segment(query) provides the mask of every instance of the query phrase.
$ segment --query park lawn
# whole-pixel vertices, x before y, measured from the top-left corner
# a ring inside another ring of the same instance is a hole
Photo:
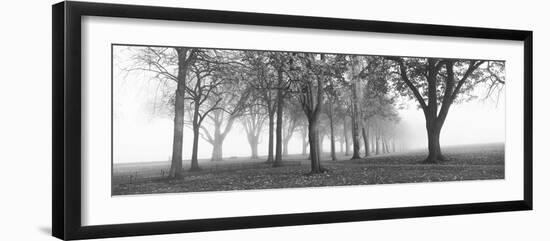
[[[123,174],[115,174],[113,181],[112,194],[116,195],[216,191],[285,188],[356,185],[406,183],[499,179],[504,179],[504,145],[500,144],[484,145],[444,148],[443,151],[449,160],[440,164],[422,164],[422,160],[426,157],[426,153],[421,151],[415,152],[386,154],[355,160],[351,160],[347,157],[340,155],[338,161],[324,160],[321,165],[329,171],[324,173],[309,175],[309,161],[302,156],[295,156],[288,160],[280,167],[273,167],[268,163],[259,161],[218,163],[214,166],[208,165],[198,172],[185,172],[181,178],[174,179],[158,176],[149,176],[142,178],[129,178],[125,179]],[[134,171],[139,174],[139,167]]]

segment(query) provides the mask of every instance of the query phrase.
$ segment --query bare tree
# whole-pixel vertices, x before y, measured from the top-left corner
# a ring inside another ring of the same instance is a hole
[[[173,93],[162,93],[171,96],[166,98],[171,103],[165,103],[173,107],[173,139],[171,160],[170,177],[179,177],[182,171],[183,136],[183,132],[185,107],[184,99],[186,82],[190,66],[193,65],[197,57],[197,49],[182,47],[167,48],[157,47],[140,47],[134,52],[132,57],[133,63],[124,70],[128,71],[144,71],[153,73],[153,78],[159,80],[159,84],[164,84],[175,83],[175,89]]]
[[[202,53],[202,60],[196,62],[191,69],[192,74],[186,89],[187,96],[184,98],[189,101],[191,116],[191,125],[193,132],[193,141],[190,171],[196,171],[200,170],[198,163],[198,141],[199,139],[201,126],[206,117],[212,112],[218,110],[224,110],[220,104],[223,100],[224,90],[220,88],[223,83],[223,78],[218,78],[212,74],[219,65],[205,60],[211,57],[206,53]]]
[[[251,150],[251,159],[258,159],[258,145],[260,141],[260,135],[264,124],[267,117],[265,113],[265,108],[261,105],[260,100],[256,98],[252,98],[252,101],[246,106],[243,114],[240,119],[243,126],[244,127]]]
[[[250,89],[245,71],[238,65],[232,64],[227,64],[227,60],[222,59],[218,61],[217,70],[213,72],[213,77],[221,79],[218,89],[224,89],[220,93],[221,100],[217,105],[224,108],[217,108],[208,116],[208,120],[214,128],[214,132],[211,134],[208,128],[201,126],[201,137],[213,146],[211,161],[221,161],[223,158],[223,143],[227,135],[231,130],[236,119],[242,115],[247,103],[247,100],[250,94]],[[222,52],[219,56],[232,54],[227,52]]]

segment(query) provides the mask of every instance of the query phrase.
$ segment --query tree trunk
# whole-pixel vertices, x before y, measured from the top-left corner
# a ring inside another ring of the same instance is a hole
[[[348,118],[344,117],[344,121],[343,132],[345,143],[345,156],[349,156],[350,154],[350,145],[349,141],[348,132],[349,132],[347,123],[346,119]]]
[[[317,135],[318,145],[319,145],[318,150],[319,154],[318,152],[318,155],[321,160],[322,156],[323,152],[324,152],[323,147],[324,139],[324,135],[322,135],[318,133]]]
[[[278,75],[279,81],[277,95],[277,113],[276,140],[275,161],[273,164],[274,167],[281,166],[282,164],[282,143],[283,135],[282,137],[283,123],[283,108],[284,103],[282,89],[281,90],[282,82],[282,71],[279,71]]]
[[[427,130],[428,140],[428,146],[429,154],[425,161],[427,163],[437,163],[445,160],[441,152],[440,143],[439,138],[440,140],[440,137],[441,125],[439,125],[434,121],[432,122],[427,122],[426,126]]]
[[[223,157],[222,156],[222,147],[223,141],[221,135],[221,122],[219,121],[214,121],[214,133],[212,145],[213,146],[212,153],[211,161],[221,161]]]
[[[358,125],[356,118],[357,117],[352,116],[352,137],[353,149],[353,153],[351,159],[359,159],[360,157],[360,145]]]
[[[369,135],[370,137],[370,146],[371,152],[372,152],[376,150],[376,135]]]
[[[329,107],[330,111],[329,117],[330,125],[330,135],[331,153],[331,160],[336,161],[337,159],[336,157],[335,142],[334,130],[332,110],[333,107],[331,103]]]
[[[381,148],[380,137],[378,134],[376,137],[376,150],[375,154],[378,155],[382,154],[381,153]]]
[[[258,159],[258,138],[254,136],[249,136],[249,142],[251,150],[251,159]]]
[[[353,153],[351,159],[359,159],[360,157],[360,146],[359,135],[358,112],[358,105],[357,90],[357,86],[356,79],[355,81],[352,85],[352,116],[351,120],[352,124],[352,133]]]
[[[222,161],[223,159],[223,140],[219,137],[214,140],[212,155],[211,160],[212,161]]]
[[[178,79],[176,92],[175,93],[175,110],[174,121],[172,155],[171,166],[169,176],[173,178],[180,176],[182,171],[183,138],[184,118],[184,109],[185,103],[184,103],[187,68],[186,58],[187,53],[187,49],[175,48],[178,55],[178,72],[177,79]]]
[[[302,155],[307,155],[307,149],[308,143],[307,139],[308,137],[306,131],[307,133],[307,129],[304,128],[304,130],[302,134]]]
[[[199,109],[200,105],[199,106],[199,101],[195,101],[193,119],[193,140],[192,151],[191,164],[190,171],[196,171],[200,170],[198,163],[198,145],[200,133]]]
[[[274,124],[274,112],[272,109],[271,112],[269,114],[269,119],[268,138],[268,152],[267,161],[268,163],[272,163],[274,161],[273,158],[273,144],[274,138],[273,134]]]
[[[367,157],[370,155],[369,151],[370,153],[369,147],[369,143],[368,139],[369,139],[368,133],[369,132],[364,129],[369,129],[367,128],[369,127],[365,128],[363,125],[362,132],[364,143],[365,153],[365,157]]]
[[[443,122],[439,122],[437,113],[438,109],[437,102],[437,71],[435,67],[436,60],[429,58],[428,61],[428,106],[426,107],[425,114],[426,124],[428,139],[428,146],[429,154],[425,162],[428,163],[436,163],[444,160],[444,159],[441,153],[439,140],[441,127]],[[442,104],[441,113],[447,113],[450,105],[450,101],[449,103]],[[448,70],[452,73],[452,68]]]
[[[183,89],[180,89],[180,85],[178,82],[178,89],[176,92],[175,109],[174,126],[173,139],[172,156],[170,173],[169,175],[174,178],[181,176],[182,168],[183,139],[184,115],[184,98]]]
[[[339,143],[340,147],[339,145],[339,151],[340,153],[344,152],[344,141],[343,143],[340,139]]]
[[[319,152],[317,149],[319,146],[317,124],[317,120],[315,119],[310,119],[309,122],[309,127],[308,132],[310,147],[311,172],[312,174],[316,173],[320,173],[323,172],[320,161]]]
[[[190,171],[196,171],[200,170],[198,163],[198,150],[199,132],[199,128],[198,124],[193,123],[193,141],[192,154]]]

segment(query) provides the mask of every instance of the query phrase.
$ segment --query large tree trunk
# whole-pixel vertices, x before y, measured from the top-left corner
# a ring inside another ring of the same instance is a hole
[[[187,53],[187,49],[179,48],[175,48],[178,55],[178,72],[177,79],[178,79],[176,92],[175,93],[175,110],[174,123],[173,136],[172,155],[171,166],[169,176],[172,177],[180,177],[182,170],[183,139],[184,117],[184,109],[185,103],[184,103],[187,68],[186,58]]]
[[[425,161],[427,163],[437,163],[445,160],[441,152],[440,143],[439,138],[440,140],[441,125],[438,125],[435,121],[431,122],[427,121],[426,128],[427,128],[428,142],[428,148],[429,154]]]
[[[178,82],[178,89],[176,92],[175,108],[174,127],[173,137],[172,156],[170,173],[170,177],[180,177],[182,170],[182,163],[183,141],[184,114],[184,95],[183,86],[181,90]]]
[[[428,163],[436,163],[444,160],[444,159],[441,153],[439,140],[440,134],[441,129],[443,121],[439,122],[437,113],[438,109],[437,102],[437,77],[436,60],[429,58],[428,61],[428,105],[425,111],[426,124],[428,139],[428,146],[429,154],[425,162]],[[450,102],[443,100],[446,102],[442,104],[441,113],[447,113],[450,105]],[[453,73],[452,68],[449,68],[450,73]]]
[[[369,137],[368,135],[368,131],[364,130],[369,128],[367,126],[366,129],[363,125],[362,132],[364,143],[365,153],[365,157],[367,157],[370,155],[369,144],[369,140],[368,142]]]
[[[310,147],[311,172],[312,174],[315,173],[319,173],[323,172],[323,170],[321,166],[319,152],[317,149],[319,146],[318,134],[317,121],[316,119],[310,119],[309,122],[309,127],[308,132]]]
[[[359,117],[358,94],[357,92],[359,87],[357,86],[358,82],[357,77],[353,77],[352,90],[352,119],[351,117],[352,125],[352,132],[353,152],[351,160],[352,159],[359,159],[360,157],[360,150],[359,123],[358,123],[360,119]]]

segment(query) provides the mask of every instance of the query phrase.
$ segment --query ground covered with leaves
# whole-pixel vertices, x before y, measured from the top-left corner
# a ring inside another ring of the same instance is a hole
[[[171,179],[165,176],[169,167],[167,163],[162,164],[138,165],[125,164],[114,168],[112,192],[113,195],[187,192],[241,190],[306,187],[406,183],[500,179],[504,179],[504,144],[484,145],[453,147],[442,149],[448,161],[436,164],[426,164],[422,163],[428,153],[420,151],[414,152],[388,154],[352,160],[347,156],[340,155],[338,161],[323,160],[322,165],[328,171],[320,174],[309,174],[309,162],[305,156],[292,156],[286,159],[282,167],[272,167],[270,163],[259,160],[242,160],[236,159],[204,164],[199,172],[184,172],[181,178]]]

